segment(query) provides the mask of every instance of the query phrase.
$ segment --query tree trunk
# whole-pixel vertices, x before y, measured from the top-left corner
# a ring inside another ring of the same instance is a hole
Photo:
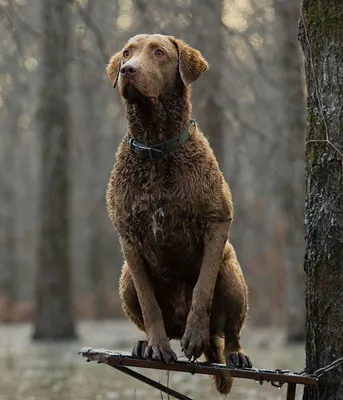
[[[81,78],[83,78],[83,84],[81,90],[85,114],[84,118],[85,128],[84,134],[87,135],[87,149],[91,166],[88,181],[89,191],[92,195],[89,199],[90,204],[89,215],[89,225],[90,229],[88,270],[92,287],[92,294],[94,295],[93,316],[96,319],[101,319],[106,317],[106,289],[105,258],[106,252],[104,248],[104,244],[103,215],[105,211],[104,202],[104,194],[101,190],[99,194],[99,188],[97,172],[99,171],[99,147],[96,142],[97,138],[96,132],[100,122],[97,117],[96,106],[96,102],[94,96],[94,86],[91,81],[90,72],[85,67],[81,73]]]
[[[299,45],[297,41],[296,27],[299,19],[300,1],[292,1],[274,0],[274,5],[276,16],[279,47],[278,49],[280,80],[280,90],[282,94],[282,101],[283,111],[280,117],[281,139],[284,144],[281,148],[284,157],[283,170],[279,172],[280,176],[277,180],[279,187],[283,213],[285,221],[285,254],[284,261],[286,273],[286,310],[287,336],[289,341],[302,341],[305,337],[305,306],[304,302],[305,290],[305,278],[303,269],[304,245],[304,228],[303,224],[304,208],[304,193],[303,189],[304,179],[303,145],[305,137],[305,110],[300,51]]]
[[[106,238],[104,225],[108,220],[104,199],[105,193],[105,186],[99,184],[101,171],[101,147],[99,143],[99,129],[101,125],[101,115],[96,91],[98,76],[94,71],[94,65],[84,64],[77,73],[79,81],[81,98],[80,106],[82,111],[81,134],[78,140],[82,141],[87,157],[85,165],[87,171],[85,185],[89,194],[88,201],[87,216],[88,244],[86,274],[89,284],[93,300],[92,305],[92,318],[99,320],[108,317],[106,299],[106,257],[108,257],[105,247]],[[106,7],[96,7],[95,0],[89,0],[82,13],[82,17],[86,27],[85,33],[77,42],[78,57],[85,60],[93,54],[87,52],[85,43],[93,33],[92,24],[96,25],[99,20],[103,21],[101,41],[104,44],[107,30],[104,24],[106,20]],[[110,56],[105,54],[105,49],[100,48],[105,64]],[[98,71],[103,68],[103,62],[97,62]]]
[[[12,322],[14,317],[14,305],[17,298],[18,261],[17,256],[17,244],[15,228],[15,214],[16,216],[15,204],[16,196],[15,185],[13,181],[15,161],[13,156],[15,149],[15,145],[19,135],[18,128],[18,117],[20,112],[18,108],[13,110],[13,115],[9,115],[8,130],[4,141],[5,148],[3,165],[7,172],[2,183],[2,193],[1,193],[3,216],[3,232],[4,238],[1,261],[1,268],[4,272],[2,277],[0,272],[0,296],[3,302],[3,310],[0,302],[0,322]],[[11,100],[14,94],[11,90],[9,96]]]
[[[210,68],[204,80],[194,85],[194,92],[193,99],[197,99],[197,108],[202,111],[197,113],[197,118],[201,130],[209,137],[209,141],[221,168],[223,171],[224,153],[224,148],[223,131],[225,124],[225,114],[223,110],[222,87],[222,82],[221,78],[223,74],[220,68],[224,68],[225,62],[223,59],[223,35],[221,23],[222,13],[222,0],[210,0],[200,6],[198,2],[194,2],[194,9],[192,14],[194,21],[190,28],[194,30],[194,24],[200,24],[197,28],[197,43],[194,44],[196,48],[201,49],[202,53],[210,61]]]
[[[343,127],[343,93],[342,89],[343,75],[343,2],[339,0],[304,0],[299,34],[306,61],[305,66],[308,90],[308,123],[306,149],[306,202],[305,206],[306,252],[305,256],[306,288],[306,366],[309,373],[325,366],[343,355],[343,302],[342,298],[343,278]],[[304,399],[339,400],[343,399],[343,390],[342,367],[324,375],[319,381],[319,398],[314,391],[305,390]]]
[[[45,38],[43,47],[42,64],[42,82],[40,104],[38,116],[39,129],[42,149],[41,188],[40,198],[41,220],[36,288],[36,310],[34,339],[69,339],[75,337],[75,333],[72,308],[71,287],[70,238],[69,215],[69,184],[68,171],[70,128],[67,99],[69,90],[68,73],[68,64],[70,59],[69,48],[69,42],[71,34],[70,25],[70,5],[68,1],[62,0],[43,0],[42,5],[42,16]]]

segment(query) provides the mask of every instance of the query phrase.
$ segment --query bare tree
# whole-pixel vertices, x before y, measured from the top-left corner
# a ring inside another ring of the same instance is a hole
[[[7,38],[9,51],[2,73],[6,72],[10,77],[10,83],[3,93],[4,102],[6,113],[5,117],[7,123],[3,130],[2,135],[3,150],[2,159],[3,166],[2,170],[1,201],[2,206],[0,216],[3,223],[3,247],[1,250],[3,265],[3,274],[0,270],[0,292],[5,300],[5,305],[0,312],[0,320],[12,322],[15,317],[15,303],[18,298],[19,267],[18,246],[16,234],[16,203],[17,193],[16,186],[13,182],[17,161],[13,155],[17,146],[20,141],[20,133],[19,120],[20,116],[23,111],[23,99],[27,96],[28,88],[27,82],[22,75],[23,68],[20,64],[20,60],[23,56],[24,52],[24,44],[22,36],[17,30],[14,21],[15,9],[13,4],[9,3],[7,7],[0,5],[0,19],[2,16],[5,22],[6,30],[9,35]]]
[[[305,211],[306,245],[305,263],[306,281],[306,368],[309,373],[332,362],[343,355],[343,342],[342,337],[343,315],[342,289],[343,285],[343,170],[343,137],[342,133],[343,123],[343,94],[342,90],[343,74],[343,4],[341,0],[314,1],[304,0],[302,8],[299,34],[306,61],[305,67],[308,91],[308,124],[306,142],[306,198]],[[323,376],[319,382],[319,394],[306,389],[304,399],[337,400],[343,398],[343,384],[341,368]]]
[[[211,65],[206,77],[206,82],[200,82],[194,88],[194,96],[197,100],[197,112],[200,128],[208,135],[211,146],[213,149],[220,167],[223,169],[224,154],[223,147],[224,143],[223,132],[225,124],[224,104],[223,95],[221,90],[223,71],[225,65],[224,56],[223,36],[221,20],[222,18],[222,0],[209,0],[200,7],[197,1],[193,2],[193,19],[194,23],[190,26],[193,32],[189,32],[189,37],[193,34],[196,38],[195,47],[200,48],[205,56],[210,60],[212,60]],[[198,25],[197,30],[193,25]]]
[[[41,224],[40,229],[37,279],[36,284],[36,310],[34,339],[51,339],[74,338],[75,333],[72,309],[71,288],[70,232],[69,219],[69,200],[70,196],[68,170],[70,133],[69,110],[67,100],[69,91],[68,72],[68,65],[70,61],[70,5],[68,1],[62,0],[43,0],[42,5],[42,15],[44,38],[42,61],[42,75],[41,94],[38,115],[38,120],[42,151],[41,180],[40,207]]]
[[[279,48],[277,52],[279,56],[278,63],[280,78],[280,90],[282,94],[282,111],[279,135],[284,139],[284,146],[280,147],[283,168],[279,170],[280,178],[275,182],[279,188],[279,195],[285,220],[285,253],[284,260],[286,271],[286,310],[287,336],[290,341],[302,341],[305,336],[305,307],[304,303],[305,289],[305,278],[303,268],[304,246],[304,231],[303,227],[304,205],[304,174],[303,145],[305,137],[305,107],[302,77],[300,50],[297,38],[296,29],[299,17],[300,1],[293,1],[285,2],[281,0],[274,0],[274,6],[276,13],[276,19],[278,23],[278,34]]]
[[[106,253],[104,245],[105,241],[103,225],[103,216],[107,217],[104,205],[104,187],[100,191],[98,183],[100,178],[92,171],[99,171],[100,155],[100,150],[97,144],[97,128],[100,124],[101,119],[96,104],[96,92],[94,82],[92,75],[94,69],[85,64],[80,70],[79,76],[80,82],[80,91],[83,117],[83,136],[79,139],[86,147],[89,169],[90,172],[87,177],[88,181],[88,193],[92,193],[94,199],[89,199],[89,239],[88,268],[91,285],[91,291],[94,299],[93,308],[94,317],[98,319],[106,317],[106,289],[105,262],[104,257]],[[89,1],[84,8],[80,8],[80,15],[84,22],[87,29],[85,33],[89,30],[95,35],[99,50],[103,58],[103,63],[98,63],[98,68],[99,72],[103,68],[103,64],[108,62],[110,56],[106,52],[104,44],[105,40],[93,19],[95,12],[95,2]],[[87,36],[85,35],[79,38],[78,49],[81,58],[83,51],[83,43]],[[99,11],[103,13],[105,9],[102,7]]]
[[[13,314],[13,305],[16,299],[17,284],[18,278],[18,266],[15,229],[15,189],[10,179],[15,160],[13,158],[13,153],[15,141],[18,137],[18,114],[20,111],[20,105],[12,108],[13,111],[9,117],[8,134],[4,141],[6,145],[6,151],[3,157],[3,162],[10,174],[4,176],[1,195],[2,201],[2,213],[1,217],[3,224],[4,232],[3,249],[2,253],[4,269],[3,277],[0,281],[0,291],[5,300],[4,310],[0,310],[0,320],[5,321],[11,321]],[[11,90],[6,100],[14,106],[16,92]],[[14,67],[14,72],[18,69]]]

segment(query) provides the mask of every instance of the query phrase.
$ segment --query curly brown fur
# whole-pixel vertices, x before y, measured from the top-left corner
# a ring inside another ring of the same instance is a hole
[[[141,350],[143,356],[167,362],[174,361],[176,357],[169,344],[169,339],[181,339],[181,345],[188,359],[197,358],[204,352],[209,361],[238,366],[251,366],[249,358],[244,355],[240,343],[240,332],[247,313],[247,288],[233,248],[228,239],[233,213],[231,194],[208,142],[197,128],[188,141],[171,153],[153,161],[141,159],[131,152],[125,137],[120,145],[107,191],[107,203],[109,215],[119,235],[125,261],[120,282],[120,292],[125,313],[147,336],[147,344],[134,347]],[[191,117],[190,84],[199,78],[208,67],[206,62],[198,51],[175,38],[161,35],[138,35],[130,40],[122,51],[113,56],[107,68],[107,72],[114,86],[118,85],[124,99],[130,135],[139,142],[150,145],[175,138],[187,125]],[[232,383],[232,378],[225,376],[216,378],[217,389],[222,393],[229,393]],[[223,345],[221,337],[225,337]]]

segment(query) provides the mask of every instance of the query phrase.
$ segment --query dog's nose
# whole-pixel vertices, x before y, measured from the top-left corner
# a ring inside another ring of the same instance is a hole
[[[120,73],[123,75],[130,76],[134,76],[136,73],[137,72],[137,68],[131,64],[126,64],[120,69]]]

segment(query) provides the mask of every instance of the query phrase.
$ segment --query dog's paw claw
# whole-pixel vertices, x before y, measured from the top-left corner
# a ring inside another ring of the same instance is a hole
[[[244,354],[245,353],[239,352],[232,352],[228,357],[226,362],[227,366],[235,368],[252,368],[252,364],[249,357]]]
[[[208,344],[207,340],[202,336],[204,335],[199,334],[199,331],[194,331],[189,334],[185,334],[181,341],[181,346],[182,350],[185,354],[189,361],[194,360],[200,357],[206,348]]]
[[[145,349],[144,356],[144,358],[148,358],[157,361],[165,362],[166,363],[170,363],[177,360],[177,356],[171,348],[169,342],[168,345],[147,345]]]

